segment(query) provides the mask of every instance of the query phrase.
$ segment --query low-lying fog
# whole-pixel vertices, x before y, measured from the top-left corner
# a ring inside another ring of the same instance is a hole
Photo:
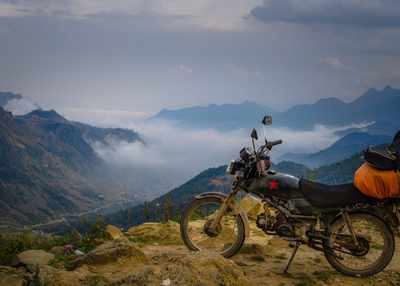
[[[98,116],[96,120],[87,117],[91,113],[72,112],[65,109],[64,114],[67,118],[105,127],[119,127],[130,128],[138,132],[147,144],[121,142],[116,141],[112,143],[113,149],[97,144],[92,145],[97,153],[105,160],[116,166],[123,167],[128,176],[130,169],[140,176],[141,183],[147,183],[150,189],[155,191],[160,188],[159,192],[165,192],[174,187],[178,186],[205,169],[226,164],[229,160],[237,158],[239,150],[245,146],[250,146],[250,130],[241,129],[225,132],[210,129],[204,130],[184,129],[177,126],[173,122],[163,121],[151,121],[144,119],[140,116],[135,116],[128,118],[126,112],[111,112],[102,117]],[[276,128],[272,125],[265,128],[267,138],[271,140],[282,139],[284,143],[273,150],[272,157],[274,159],[287,152],[315,152],[327,147],[340,138],[334,132],[354,126],[349,126],[338,128],[330,128],[322,126],[317,126],[311,131],[300,131],[283,128]],[[259,128],[259,138],[264,137],[260,122],[254,122],[254,126]]]

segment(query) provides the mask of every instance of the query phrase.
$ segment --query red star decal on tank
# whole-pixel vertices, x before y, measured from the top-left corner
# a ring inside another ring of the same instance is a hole
[[[278,190],[279,188],[279,182],[275,180],[273,180],[269,182],[269,189],[272,190]]]

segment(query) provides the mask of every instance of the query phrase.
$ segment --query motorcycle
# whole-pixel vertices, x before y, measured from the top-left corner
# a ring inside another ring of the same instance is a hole
[[[288,241],[294,249],[283,273],[287,272],[300,246],[305,245],[323,253],[330,265],[339,272],[345,275],[359,277],[368,277],[381,272],[392,260],[395,248],[394,233],[398,233],[400,218],[399,199],[380,200],[365,196],[353,184],[327,185],[271,170],[270,153],[275,146],[282,144],[282,140],[268,141],[265,136],[263,144],[257,148],[256,143],[258,139],[257,129],[253,129],[251,133],[252,148],[243,148],[240,152],[240,158],[229,163],[226,171],[234,177],[230,194],[210,192],[197,195],[185,208],[181,216],[180,229],[182,239],[189,250],[195,251],[206,250],[217,252],[228,259],[239,252],[249,234],[249,218],[235,198],[240,191],[259,198],[263,205],[263,211],[256,216],[255,225],[266,234],[278,236]],[[272,124],[272,116],[265,116],[262,121],[264,127]]]

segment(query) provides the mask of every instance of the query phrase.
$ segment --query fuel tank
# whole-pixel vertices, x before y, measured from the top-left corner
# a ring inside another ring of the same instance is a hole
[[[300,198],[304,198],[300,189],[299,178],[288,174],[272,171],[268,171],[266,176],[260,178],[256,178],[248,185],[247,190],[251,192],[256,194],[261,197],[272,197],[272,196],[287,200],[295,199]]]

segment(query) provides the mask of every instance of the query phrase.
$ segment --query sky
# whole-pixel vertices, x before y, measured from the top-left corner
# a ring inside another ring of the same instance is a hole
[[[238,103],[248,99],[279,109],[302,103],[311,103],[320,98],[334,96],[349,102],[371,87],[400,86],[400,0],[164,0],[0,0],[0,90],[21,93],[44,107],[74,113],[89,113],[101,117],[105,114],[120,114],[124,116],[147,116],[162,109],[214,103]]]

